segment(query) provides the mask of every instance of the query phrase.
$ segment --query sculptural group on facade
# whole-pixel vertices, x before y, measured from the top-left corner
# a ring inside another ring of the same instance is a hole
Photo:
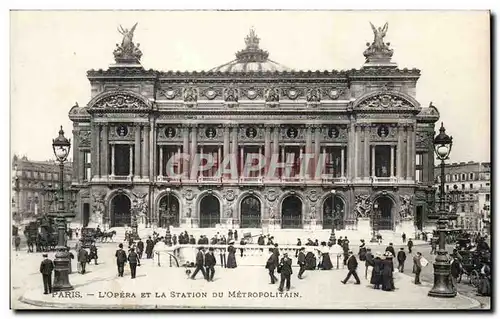
[[[359,218],[368,218],[370,214],[372,207],[372,202],[369,197],[371,197],[368,195],[357,195],[355,199],[355,203],[354,212],[356,217]]]
[[[134,208],[134,212],[132,215],[132,220],[134,220],[134,218],[142,223],[146,222],[145,221],[145,218],[147,214],[148,208],[147,197],[148,193],[141,195],[134,194],[137,200]]]
[[[385,43],[384,38],[386,35],[388,28],[388,22],[382,27],[375,27],[370,21],[370,24],[374,34],[374,39],[372,43],[367,43],[368,48],[364,51],[364,56],[368,58],[368,59],[372,57],[379,58],[390,58],[393,54],[393,50],[389,48],[390,43]]]
[[[401,220],[405,220],[412,219],[413,217],[413,213],[411,196],[409,195],[401,195],[400,198],[400,209],[399,213]]]
[[[93,205],[93,214],[91,218],[91,220],[95,223],[100,224],[102,223],[102,219],[105,211],[105,196],[107,195],[98,193],[96,195],[94,192],[93,197],[94,200]]]
[[[134,61],[138,62],[142,56],[142,52],[139,48],[140,44],[135,45],[133,42],[133,38],[134,32],[137,26],[137,22],[130,30],[125,28],[120,25],[117,31],[124,36],[123,37],[121,44],[116,44],[116,47],[113,53],[116,61],[119,62],[123,62]]]

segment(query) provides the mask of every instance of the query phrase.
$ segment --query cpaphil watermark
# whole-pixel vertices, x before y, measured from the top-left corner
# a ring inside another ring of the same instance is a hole
[[[293,153],[287,153],[284,160],[280,154],[274,153],[267,159],[265,155],[258,153],[249,153],[243,158],[238,154],[230,154],[222,159],[210,153],[199,153],[192,155],[184,153],[175,153],[167,162],[164,176],[174,179],[178,179],[188,174],[188,176],[202,176],[216,178],[222,178],[234,180],[245,178],[261,178],[268,179],[291,178],[299,178],[303,180],[314,180],[327,178],[326,169],[326,154],[302,153],[298,156]],[[183,167],[187,165],[187,169],[179,170],[181,164]]]

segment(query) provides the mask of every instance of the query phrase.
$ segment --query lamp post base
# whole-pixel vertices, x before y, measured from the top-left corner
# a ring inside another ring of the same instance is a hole
[[[165,244],[168,246],[172,246],[172,237],[170,231],[170,225],[167,225],[166,229],[165,240]]]
[[[336,242],[335,228],[333,227],[332,226],[331,236],[330,234],[329,243],[331,244],[335,244]]]
[[[59,291],[68,291],[74,289],[72,285],[70,284],[69,279],[70,264],[71,262],[70,255],[66,247],[58,246],[57,248],[58,252],[56,253],[54,263],[55,267],[54,272],[54,280],[52,290],[56,292]]]
[[[439,250],[435,262],[433,266],[434,270],[434,283],[433,288],[429,291],[428,296],[434,297],[445,298],[451,298],[456,297],[457,293],[452,284],[451,279],[451,266],[448,261],[447,254],[446,250]]]

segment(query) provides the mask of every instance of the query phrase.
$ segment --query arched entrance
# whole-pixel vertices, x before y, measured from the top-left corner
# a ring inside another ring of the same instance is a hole
[[[284,229],[297,228],[302,228],[302,202],[296,195],[292,195],[285,198],[282,203],[281,216],[282,221],[280,226]]]
[[[377,198],[374,202],[373,206],[374,214],[374,225],[376,230],[394,230],[394,223],[392,215],[393,206],[393,202],[388,196],[382,196]]]
[[[217,226],[215,225],[220,223],[220,202],[215,196],[211,195],[205,195],[200,202],[200,228],[213,228]]]
[[[179,217],[180,207],[178,198],[170,193],[166,193],[160,200],[159,204],[158,213],[159,219],[158,223],[159,227],[165,228],[167,224],[167,220],[169,225],[175,227],[179,227]]]
[[[333,226],[337,230],[344,229],[344,215],[345,207],[343,199],[338,195],[334,195],[330,194],[325,200],[323,204],[323,229],[332,229]]]
[[[240,228],[261,228],[261,204],[258,198],[253,195],[251,195],[244,198],[241,203],[241,215]]]
[[[130,226],[131,222],[131,203],[129,197],[124,194],[117,194],[111,201],[111,222],[110,220],[111,227],[122,227],[126,225]]]

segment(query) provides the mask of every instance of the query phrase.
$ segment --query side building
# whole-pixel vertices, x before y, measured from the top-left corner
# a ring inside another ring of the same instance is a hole
[[[490,208],[491,192],[490,188],[491,178],[491,162],[470,162],[451,163],[445,165],[445,191],[448,207],[448,209],[455,211],[458,215],[455,226],[472,231],[479,231],[489,233],[490,229]],[[440,186],[440,166],[435,167],[436,184]]]
[[[60,171],[59,164],[55,161],[36,161],[30,160],[25,156],[21,156],[13,155],[11,175],[12,180],[11,197],[11,205],[12,219],[17,223],[37,217],[50,211],[56,208],[54,201],[55,196],[60,184]],[[68,209],[74,209],[76,201],[76,192],[71,190],[73,169],[71,162],[65,164],[64,178],[65,200]]]
[[[83,224],[93,223],[114,227],[130,225],[132,211],[138,211],[140,224],[163,226],[168,222],[173,226],[211,228],[220,225],[237,228],[356,229],[375,227],[380,230],[413,232],[426,224],[428,211],[434,204],[434,166],[433,139],[439,114],[435,106],[422,107],[415,97],[420,71],[416,69],[399,69],[391,59],[393,52],[387,45],[373,42],[364,53],[366,61],[362,68],[345,71],[294,71],[270,59],[268,52],[260,49],[258,36],[252,30],[245,40],[245,46],[232,61],[204,72],[182,72],[147,70],[140,65],[141,52],[133,42],[127,47],[117,45],[115,63],[106,70],[92,70],[86,73],[91,85],[91,100],[84,106],[74,106],[68,114],[73,123],[74,158],[73,187],[80,189],[77,202],[78,216]],[[198,170],[197,156],[202,156],[204,166],[209,156],[212,166],[202,171]],[[256,170],[247,158],[264,158],[264,165]],[[224,167],[227,159],[233,164],[230,172],[220,173],[219,168]],[[276,171],[269,162],[283,163]]]

